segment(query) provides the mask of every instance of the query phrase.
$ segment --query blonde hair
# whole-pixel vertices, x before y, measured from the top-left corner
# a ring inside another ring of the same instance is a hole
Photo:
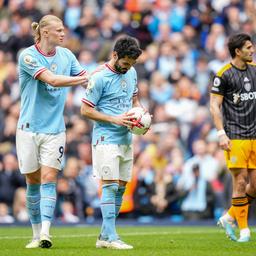
[[[52,15],[46,15],[44,16],[43,16],[39,22],[40,23],[35,22],[32,22],[31,26],[34,36],[34,41],[36,42],[40,42],[41,40],[41,29],[42,29],[47,26],[51,24],[51,23],[55,21],[63,23],[62,22],[62,20],[56,16]]]

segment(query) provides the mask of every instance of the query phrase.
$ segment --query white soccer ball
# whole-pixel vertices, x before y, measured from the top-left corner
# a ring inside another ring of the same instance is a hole
[[[130,132],[136,135],[141,135],[146,133],[150,127],[151,125],[151,116],[148,111],[140,107],[134,107],[128,111],[128,114],[132,114],[134,115],[134,119],[131,120],[135,123],[130,127],[129,128]]]

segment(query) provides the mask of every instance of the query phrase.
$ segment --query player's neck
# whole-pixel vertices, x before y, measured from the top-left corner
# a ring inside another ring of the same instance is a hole
[[[245,70],[247,67],[247,63],[237,58],[233,58],[235,59],[232,59],[231,64],[237,68],[243,70]]]
[[[111,69],[115,70],[117,73],[118,71],[117,72],[115,68],[115,64],[114,66],[115,61],[112,59],[108,62],[108,64],[111,68]]]
[[[44,55],[51,55],[55,53],[56,49],[56,47],[48,45],[46,42],[42,41],[41,41],[37,43],[37,46]]]

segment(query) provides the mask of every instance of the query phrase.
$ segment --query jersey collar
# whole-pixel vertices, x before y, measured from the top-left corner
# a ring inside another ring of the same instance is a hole
[[[122,74],[118,72],[114,69],[107,63],[105,63],[105,65],[108,69],[114,73],[118,74]]]
[[[56,53],[56,49],[55,49],[51,52],[48,54],[46,54],[43,52],[42,51],[39,47],[39,46],[36,42],[35,46],[36,50],[41,54],[44,56],[49,57],[54,56]]]

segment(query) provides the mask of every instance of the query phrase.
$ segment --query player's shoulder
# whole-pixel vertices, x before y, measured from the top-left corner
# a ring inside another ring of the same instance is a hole
[[[64,47],[58,46],[57,45],[56,50],[57,52],[68,55],[74,55],[70,49]]]
[[[33,45],[31,46],[26,48],[20,51],[18,58],[18,61],[21,65],[21,63],[26,64],[36,63],[40,55],[36,49],[35,45]]]
[[[220,68],[216,74],[216,76],[220,77],[224,77],[222,76],[227,73],[232,67],[232,64],[230,63],[228,63],[225,65],[221,68]]]
[[[99,65],[91,74],[91,78],[92,77],[95,79],[104,78],[107,74],[108,70],[105,64],[101,64],[103,65]]]
[[[35,47],[35,45],[31,45],[31,46],[24,49],[20,51],[19,56],[20,58],[20,56],[24,56],[29,54],[30,55],[36,55],[37,51]]]

